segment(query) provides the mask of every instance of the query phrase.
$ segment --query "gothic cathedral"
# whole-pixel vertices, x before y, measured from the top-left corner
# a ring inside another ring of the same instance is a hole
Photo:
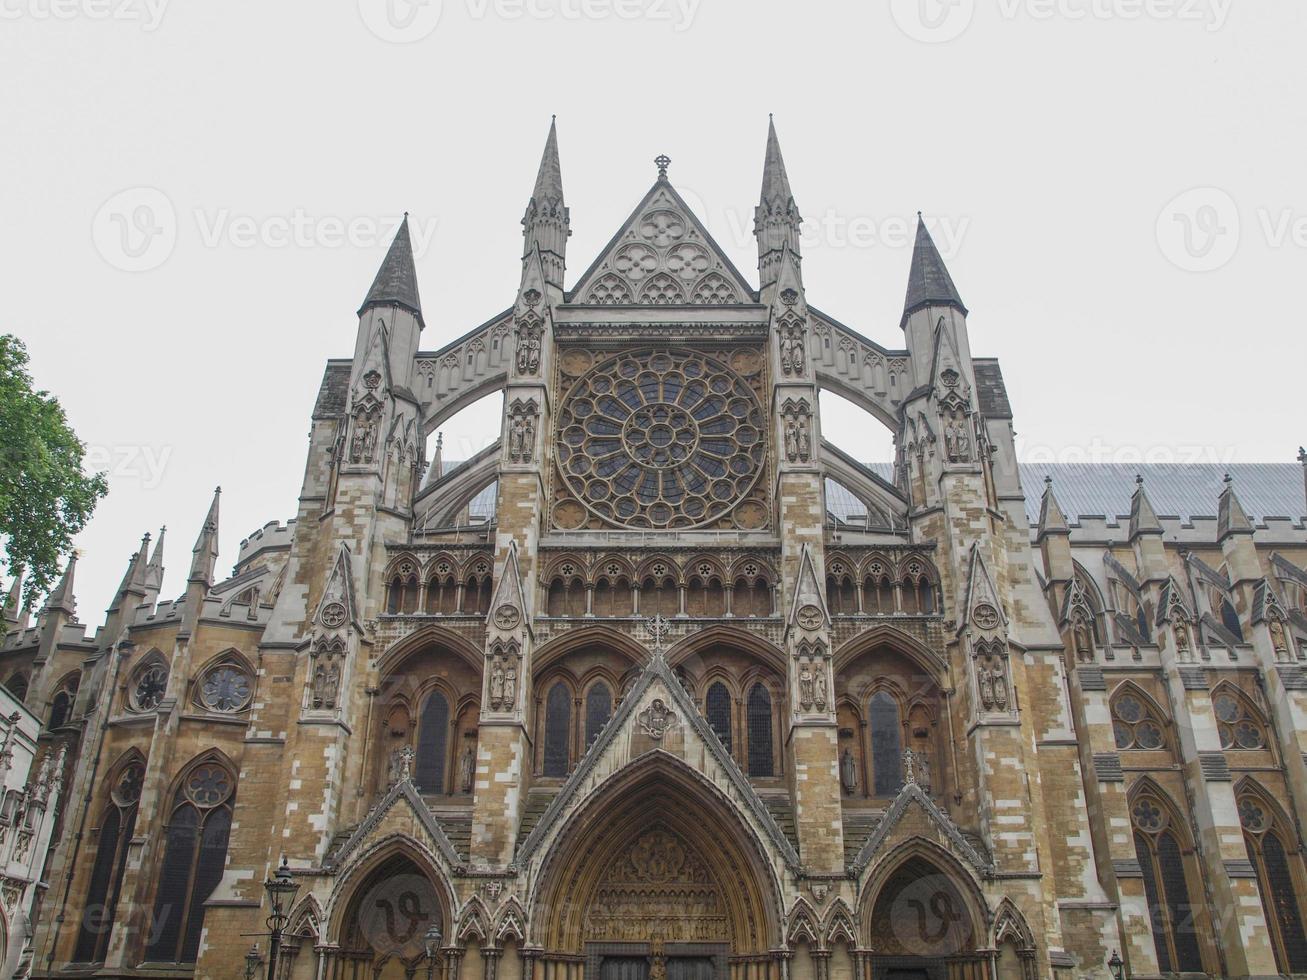
[[[1112,511],[1092,504],[1114,488],[1087,471],[1048,482],[1017,465],[1012,414],[997,361],[973,355],[965,305],[924,224],[919,225],[896,342],[884,347],[811,306],[801,270],[800,219],[774,128],[769,132],[756,223],[758,281],[736,269],[669,181],[668,163],[599,256],[578,276],[564,276],[570,220],[552,127],[525,215],[521,283],[509,308],[440,349],[428,345],[406,221],[363,301],[352,358],[328,361],[314,407],[298,513],[247,538],[229,579],[215,576],[219,497],[204,518],[182,597],[161,602],[162,542],[134,554],[103,625],[89,635],[77,621],[71,566],[32,626],[8,610],[0,673],[44,721],[44,751],[67,753],[63,808],[27,953],[31,975],[232,979],[263,974],[269,953],[267,880],[283,864],[295,898],[284,916],[276,980],[1073,980],[1125,976],[1270,977],[1306,973],[1307,529],[1297,465],[1247,467],[1185,512],[1170,502],[1197,484],[1144,467]],[[893,466],[873,466],[825,442],[818,405],[823,389],[847,399],[896,434]],[[428,450],[444,422],[494,391],[504,393],[500,440],[456,463]]]

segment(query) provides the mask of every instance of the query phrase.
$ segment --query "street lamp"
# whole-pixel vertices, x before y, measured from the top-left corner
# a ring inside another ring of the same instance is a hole
[[[442,935],[438,924],[434,919],[424,937],[424,948],[427,958],[427,980],[432,980],[435,960],[439,953]]]
[[[288,922],[290,911],[300,884],[292,877],[284,854],[276,873],[264,882],[264,887],[268,896],[270,911],[266,921],[271,934],[267,973],[267,980],[274,980],[282,932]]]
[[[1115,980],[1124,980],[1124,963],[1118,952],[1114,950],[1107,964]]]
[[[256,943],[252,945],[250,949],[245,955],[245,980],[253,980],[262,961],[262,958],[260,954]]]

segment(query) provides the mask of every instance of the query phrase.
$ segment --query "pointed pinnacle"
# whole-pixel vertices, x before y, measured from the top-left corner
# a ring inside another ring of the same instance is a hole
[[[207,583],[211,582],[217,557],[217,541],[221,487],[216,487],[211,503],[193,549],[193,556],[188,581],[201,581]]]
[[[903,323],[916,310],[929,306],[952,306],[966,316],[967,311],[920,213],[918,223],[903,316]]]
[[[413,313],[422,326],[423,321],[407,211],[403,219],[365,299],[358,312],[360,316],[368,309],[375,306],[397,305]]]
[[[1223,480],[1224,487],[1221,493],[1218,504],[1218,542],[1222,542],[1232,534],[1253,534],[1254,528],[1235,492],[1233,478],[1227,473]]]
[[[769,126],[765,153],[764,170],[761,193],[762,204],[772,204],[784,208],[793,204],[793,197],[777,135],[773,120],[769,113]]]
[[[556,115],[551,120],[551,124],[539,167],[532,197],[538,204],[550,199],[563,200],[563,194],[556,125]]]
[[[1053,490],[1053,482],[1051,476],[1046,476],[1038,524],[1038,536],[1042,537],[1049,534],[1070,534],[1066,519]]]
[[[1152,505],[1144,489],[1142,475],[1136,475],[1136,489],[1132,497],[1129,526],[1129,540],[1133,542],[1138,536],[1146,534],[1163,534],[1163,529]]]

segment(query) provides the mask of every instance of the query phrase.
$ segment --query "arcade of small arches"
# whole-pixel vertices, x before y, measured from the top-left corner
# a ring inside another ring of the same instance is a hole
[[[434,555],[424,562],[412,554],[402,555],[391,562],[386,577],[386,593],[385,612],[390,615],[486,615],[489,610],[492,586],[492,559],[488,552],[476,552],[462,557],[442,552]]]
[[[831,614],[837,616],[866,615],[886,616],[897,615],[933,615],[940,607],[938,574],[925,555],[910,553],[896,558],[882,552],[873,552],[858,556],[837,552],[828,556],[826,562],[826,592]]]
[[[678,561],[668,556],[652,556],[635,565],[620,556],[604,556],[590,562],[577,555],[566,554],[552,559],[547,568],[541,607],[548,617],[581,617],[686,616],[700,618],[746,617],[771,617],[779,602],[775,593],[777,576],[769,563],[758,557],[743,557],[729,564],[708,555]]]

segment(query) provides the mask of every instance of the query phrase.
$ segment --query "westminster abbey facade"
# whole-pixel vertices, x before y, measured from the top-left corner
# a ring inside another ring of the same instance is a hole
[[[66,755],[58,828],[31,911],[22,971],[41,976],[241,978],[252,942],[267,959],[265,880],[284,858],[298,887],[281,946],[277,980],[1069,980],[1111,977],[1114,952],[1126,977],[1307,975],[1305,815],[1307,795],[1307,531],[1300,465],[1186,469],[1020,468],[999,363],[974,354],[964,303],[923,222],[918,228],[901,322],[859,332],[820,311],[803,285],[798,212],[774,129],[769,131],[756,221],[757,279],[736,269],[675,190],[662,157],[654,183],[590,267],[564,276],[570,221],[552,128],[525,215],[520,285],[508,308],[448,344],[425,321],[405,222],[362,304],[352,357],[328,361],[314,406],[298,513],[245,539],[231,578],[216,576],[217,495],[194,545],[184,595],[162,600],[163,541],[136,551],[104,622],[91,634],[77,621],[72,567],[32,623],[8,607],[0,680],[42,719],[41,752]],[[895,433],[893,465],[875,467],[822,439],[820,392],[834,392]],[[501,437],[457,464],[440,461],[435,433],[465,406],[502,390]]]

